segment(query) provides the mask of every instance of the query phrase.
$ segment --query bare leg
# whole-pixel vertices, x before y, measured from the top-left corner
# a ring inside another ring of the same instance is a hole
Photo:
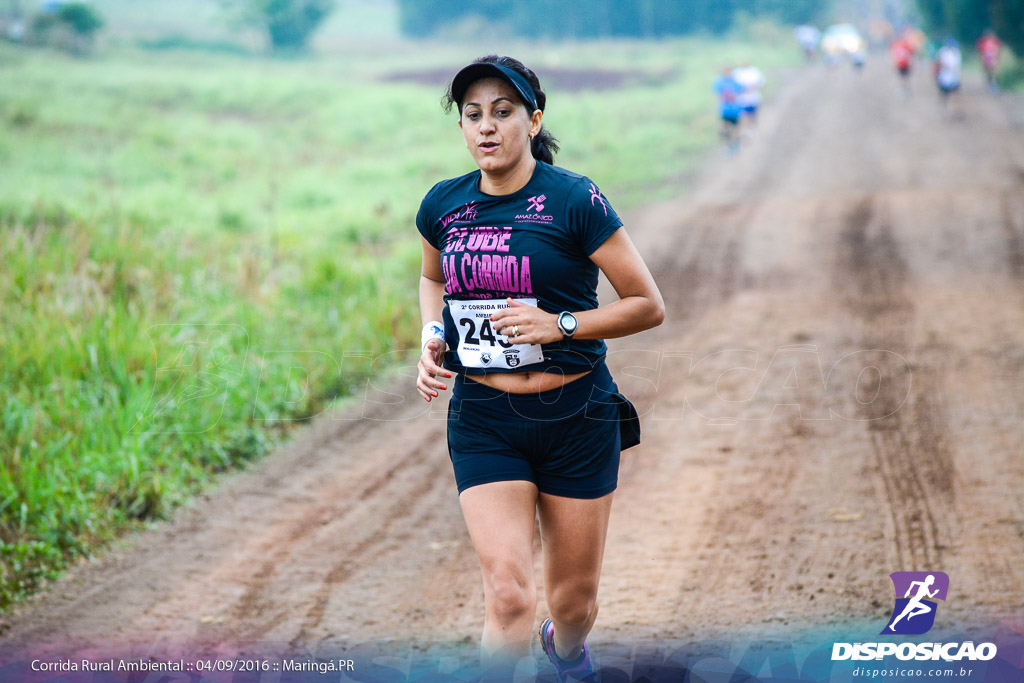
[[[931,608],[930,608],[925,605],[919,604],[911,612],[907,617],[908,621],[915,616],[917,616],[931,612]]]
[[[596,619],[598,609],[597,594],[612,499],[612,493],[597,499],[573,499],[541,493],[539,503],[547,603],[554,626],[554,638],[556,653],[563,659],[572,660],[579,656],[582,646]]]
[[[895,630],[894,625],[906,616],[908,620],[912,617],[931,610],[928,608],[923,606],[918,602],[910,601],[912,602],[908,602],[901,614],[894,619],[889,626],[890,630]],[[922,611],[917,611],[918,608],[922,608]]]
[[[513,662],[530,654],[530,645],[536,613],[537,597],[533,565],[533,544],[537,497],[536,485],[527,481],[502,481],[472,487],[461,492],[460,502],[467,526],[481,565],[485,598],[485,619],[481,644],[485,661]]]

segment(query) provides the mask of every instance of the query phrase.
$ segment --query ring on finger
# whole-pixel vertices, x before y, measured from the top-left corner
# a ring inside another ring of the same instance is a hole
[[[512,336],[515,337],[519,336],[519,330],[518,325],[513,325],[512,330]]]

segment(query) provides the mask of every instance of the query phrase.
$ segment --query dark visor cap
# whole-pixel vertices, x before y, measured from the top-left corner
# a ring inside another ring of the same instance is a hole
[[[451,94],[461,113],[466,92],[472,83],[483,78],[492,77],[497,77],[512,85],[528,108],[530,113],[538,109],[536,94],[527,80],[515,70],[492,63],[475,63],[465,67],[456,74],[451,84]]]

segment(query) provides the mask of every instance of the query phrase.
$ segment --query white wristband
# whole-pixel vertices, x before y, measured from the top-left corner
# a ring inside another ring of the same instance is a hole
[[[444,331],[444,327],[442,323],[437,321],[429,321],[423,328],[421,334],[421,351],[423,350],[428,342],[433,339],[440,339],[443,343],[445,340]]]

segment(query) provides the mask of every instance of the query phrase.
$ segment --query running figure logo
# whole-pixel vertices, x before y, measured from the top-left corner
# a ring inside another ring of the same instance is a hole
[[[530,205],[527,210],[532,210],[538,213],[542,211],[544,207],[543,203],[546,199],[546,195],[541,195],[528,198],[528,201]]]
[[[895,572],[890,575],[896,592],[896,597],[894,609],[887,625],[881,634],[919,635],[925,633],[932,628],[936,616],[937,600],[945,600],[950,580],[944,572]]]

